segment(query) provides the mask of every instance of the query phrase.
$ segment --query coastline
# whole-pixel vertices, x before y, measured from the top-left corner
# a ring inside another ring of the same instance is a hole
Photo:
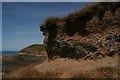
[[[3,55],[1,56],[2,64],[2,72],[4,73],[3,77],[5,77],[6,74],[15,70],[19,69],[23,67],[29,66],[33,66],[41,63],[47,59],[47,57],[45,56],[40,56],[32,54],[33,55],[27,54],[23,53],[25,54],[23,54],[19,52],[19,53],[14,54],[12,55],[13,54],[9,55]]]
[[[0,55],[0,61],[2,61],[2,55]]]

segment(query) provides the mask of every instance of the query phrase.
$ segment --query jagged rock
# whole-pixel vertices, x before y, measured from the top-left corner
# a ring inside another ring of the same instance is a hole
[[[82,58],[87,59],[95,59],[107,56],[112,56],[117,53],[119,53],[118,47],[119,47],[118,45],[120,41],[120,34],[118,34],[118,31],[120,27],[120,3],[101,3],[83,9],[71,14],[66,17],[62,18],[51,18],[47,19],[43,25],[40,26],[41,30],[45,36],[45,40],[44,41],[46,46],[46,50],[48,55],[49,56],[47,57],[51,59],[56,57],[54,56],[73,58],[78,59]]]

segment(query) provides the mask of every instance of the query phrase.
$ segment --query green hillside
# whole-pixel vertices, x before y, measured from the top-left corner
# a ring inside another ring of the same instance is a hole
[[[41,51],[45,51],[44,45],[42,44],[34,44],[32,45],[31,45],[22,49],[22,50],[19,51],[22,52],[23,52],[27,54],[40,54]]]

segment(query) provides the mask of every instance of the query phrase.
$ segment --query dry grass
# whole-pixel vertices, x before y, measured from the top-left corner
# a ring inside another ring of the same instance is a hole
[[[44,74],[39,72],[40,71],[35,70],[34,71],[32,66],[27,66],[29,67],[25,67],[14,71],[6,74],[4,77],[7,78],[38,78],[43,77]]]
[[[40,72],[34,69],[33,66],[27,66],[29,67],[25,67],[14,71],[6,74],[4,77],[5,78],[57,78],[64,73],[62,72],[64,71],[60,70],[55,71],[57,70],[53,71],[48,71],[44,73],[42,72]]]
[[[61,69],[52,71],[48,71],[44,73],[38,71],[34,69],[34,71],[32,67],[26,67],[24,68],[23,68],[8,74],[9,75],[5,77],[8,78],[118,78],[118,70],[114,68],[108,67],[102,67],[93,71],[85,72],[65,72],[64,69]]]
[[[37,66],[38,67],[32,66],[24,67],[16,70],[12,72],[8,73],[3,77],[6,78],[118,78],[118,71],[117,64],[114,64],[117,66],[110,66],[112,65],[116,62],[117,58],[116,58],[117,56],[113,57],[115,58],[107,58],[101,59],[98,61],[80,61],[66,60],[64,62],[64,59],[60,60],[60,59],[54,61],[46,62],[43,63]],[[106,63],[101,63],[104,61],[106,61]],[[113,62],[109,62],[110,59]],[[106,64],[108,63],[111,64],[111,65]],[[93,67],[95,66],[96,68]],[[89,67],[86,67],[87,66]],[[88,69],[89,68],[91,69]]]
[[[93,71],[82,73],[73,74],[73,78],[118,78],[118,69],[110,67],[102,67],[100,68],[99,68]]]

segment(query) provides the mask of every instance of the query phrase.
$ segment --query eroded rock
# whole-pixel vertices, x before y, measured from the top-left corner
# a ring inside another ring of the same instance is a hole
[[[52,18],[47,19],[45,23],[40,27],[45,36],[45,40],[44,41],[46,46],[46,50],[48,55],[48,58],[52,59],[56,57],[55,56],[72,58],[73,59],[78,59],[82,58],[87,59],[93,59],[100,58],[106,56],[112,56],[117,53],[119,53],[118,47],[119,47],[118,45],[120,41],[120,36],[119,32],[120,28],[120,7],[119,5],[120,3],[106,3],[104,4],[100,3],[102,4],[93,5],[92,7],[86,8],[82,10],[69,15],[67,17],[63,18]],[[103,10],[99,7],[104,7],[105,10],[101,11]],[[101,17],[99,14],[102,12]],[[94,11],[96,11],[97,14],[96,15]],[[114,4],[115,6],[113,7],[112,5]]]

